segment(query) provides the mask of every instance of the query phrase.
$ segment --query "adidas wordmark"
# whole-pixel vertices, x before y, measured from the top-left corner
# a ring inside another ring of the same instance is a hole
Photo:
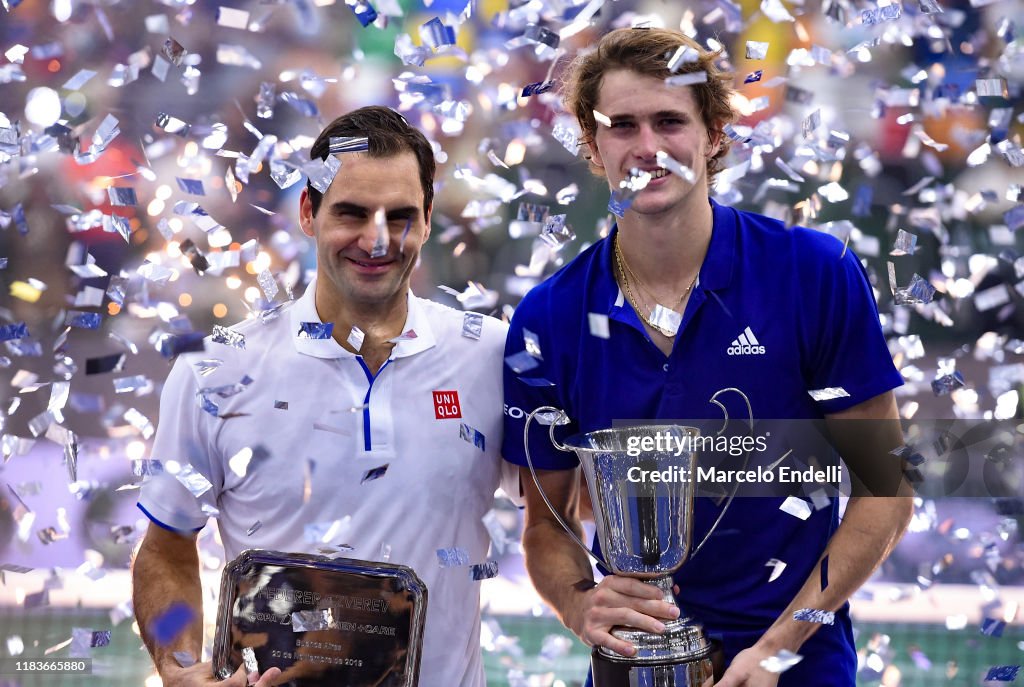
[[[727,355],[762,355],[766,353],[765,346],[760,345],[749,325],[731,344],[727,350]]]

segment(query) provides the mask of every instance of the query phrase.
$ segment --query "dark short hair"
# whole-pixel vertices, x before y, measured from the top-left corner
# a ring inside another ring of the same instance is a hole
[[[398,155],[405,151],[413,152],[417,160],[421,184],[424,196],[424,217],[431,206],[434,194],[434,179],[436,164],[432,147],[422,132],[410,125],[402,115],[392,109],[381,106],[367,106],[338,117],[323,129],[310,149],[310,159],[326,160],[330,153],[330,138],[335,137],[353,137],[364,136],[368,138],[368,155],[372,158],[383,158]],[[313,215],[317,215],[323,195],[307,181],[307,190],[312,206]]]

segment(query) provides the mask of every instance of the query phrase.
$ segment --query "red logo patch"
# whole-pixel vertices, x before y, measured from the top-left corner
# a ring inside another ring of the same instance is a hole
[[[436,419],[443,419],[462,418],[461,409],[457,391],[453,390],[451,391],[433,391],[433,398],[434,402]]]

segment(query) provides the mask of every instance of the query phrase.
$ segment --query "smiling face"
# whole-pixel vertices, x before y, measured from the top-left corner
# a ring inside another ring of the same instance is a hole
[[[303,233],[316,239],[318,265],[317,304],[326,306],[331,313],[340,307],[361,309],[378,308],[385,310],[403,302],[423,244],[429,235],[430,211],[424,216],[423,208],[424,198],[417,160],[413,152],[403,152],[394,156],[374,158],[362,153],[345,153],[341,167],[324,196],[315,217],[308,194],[305,190],[300,200],[300,222]],[[375,217],[382,208],[389,235],[387,252],[379,257],[370,257],[379,232]]]
[[[631,210],[641,215],[655,215],[673,211],[683,211],[692,202],[707,202],[707,162],[718,150],[720,134],[710,132],[703,122],[697,102],[689,86],[669,86],[661,79],[624,69],[608,71],[602,78],[596,109],[610,119],[612,126],[598,125],[591,144],[592,162],[604,171],[612,190],[618,189],[620,181],[629,177],[629,169],[636,168],[650,172],[656,177],[634,199]],[[658,167],[656,153],[663,151],[694,172],[695,182],[691,183]]]

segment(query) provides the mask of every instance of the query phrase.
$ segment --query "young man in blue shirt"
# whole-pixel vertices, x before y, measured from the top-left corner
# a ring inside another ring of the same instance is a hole
[[[544,404],[563,409],[571,421],[561,436],[611,427],[616,421],[721,417],[707,401],[720,389],[736,386],[748,396],[756,418],[824,419],[831,429],[847,418],[876,420],[874,436],[862,439],[879,456],[901,443],[893,388],[903,383],[886,348],[870,286],[856,257],[830,236],[710,202],[707,188],[729,146],[722,127],[734,119],[728,77],[714,65],[716,57],[679,32],[657,29],[619,29],[604,36],[595,49],[577,58],[565,76],[564,103],[579,121],[592,171],[607,178],[611,190],[638,174],[652,177],[619,219],[613,231],[527,295],[512,320],[505,356],[532,350],[531,365],[505,366],[505,459],[524,466],[523,416]],[[857,663],[846,601],[890,553],[909,522],[913,502],[903,485],[890,498],[852,497],[840,526],[837,498],[802,521],[779,510],[780,498],[736,498],[705,547],[676,573],[679,603],[721,643],[729,667],[717,685],[852,687]],[[659,633],[680,612],[653,586],[611,574],[593,586],[590,563],[549,512],[529,474],[524,474],[527,510],[523,541],[528,571],[539,592],[582,641],[629,656],[635,649],[610,631],[620,625]],[[580,534],[578,461],[550,446],[546,428],[535,423],[529,444],[541,483],[557,510]],[[720,513],[720,505],[702,497],[695,507],[694,544],[704,536]],[[785,650],[802,655],[803,660],[782,674],[766,670],[761,663]],[[836,612],[832,625],[795,620],[801,608]],[[707,81],[684,86],[665,83],[668,76],[703,72]],[[690,48],[697,59],[668,67],[680,48]],[[787,563],[781,575],[769,582],[771,559]],[[856,443],[839,437],[836,448],[847,458]]]

